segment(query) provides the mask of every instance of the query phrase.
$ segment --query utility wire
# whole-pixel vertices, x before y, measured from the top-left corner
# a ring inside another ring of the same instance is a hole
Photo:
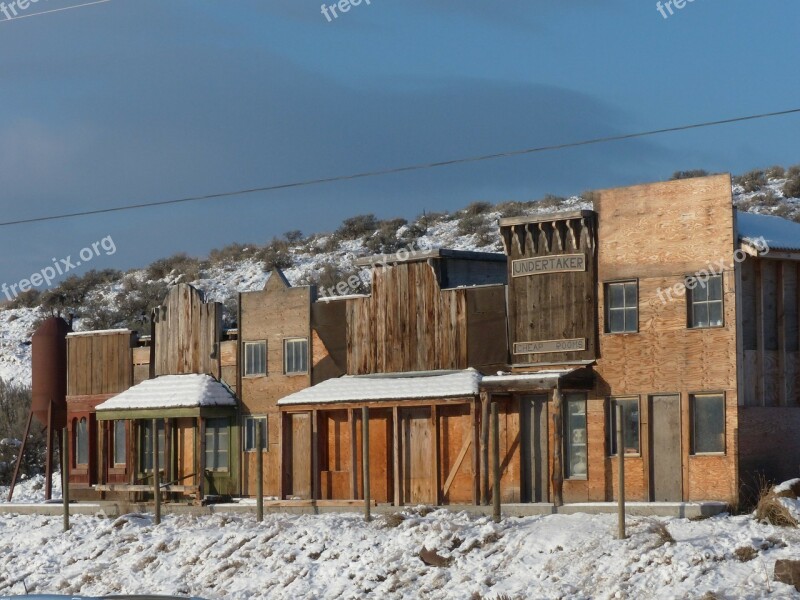
[[[282,184],[166,200],[142,203],[16,220],[12,221],[0,222],[0,227],[72,218],[162,206],[218,199],[242,195],[282,190],[410,172],[525,155],[645,137],[674,132],[691,130],[800,113],[800,108],[746,116],[628,134],[609,136],[568,143],[530,148],[499,153],[405,166],[331,177],[297,181]]]
[[[0,22],[8,22],[25,18],[35,17],[53,13],[65,11],[109,2],[112,0],[94,0],[94,1],[81,4],[53,9],[27,14],[25,14],[13,17],[8,17]]]

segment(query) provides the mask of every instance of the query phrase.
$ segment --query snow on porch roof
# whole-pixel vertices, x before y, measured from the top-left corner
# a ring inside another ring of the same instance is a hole
[[[738,211],[737,222],[738,233],[741,241],[752,243],[756,243],[764,240],[770,249],[781,250],[800,250],[800,224],[775,216]]]
[[[481,376],[477,370],[471,368],[463,371],[435,371],[353,376],[346,376],[328,380],[285,397],[277,402],[280,406],[368,401],[417,399],[434,399],[473,396],[478,393]]]
[[[237,401],[227,387],[209,375],[201,374],[187,374],[185,375],[166,375],[144,381],[109,399],[96,407],[97,412],[110,411],[188,408],[194,408],[218,406],[235,406]]]

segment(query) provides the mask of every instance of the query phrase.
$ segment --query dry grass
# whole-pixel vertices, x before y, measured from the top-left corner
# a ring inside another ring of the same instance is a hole
[[[775,493],[772,485],[768,484],[762,484],[757,501],[755,512],[756,519],[761,522],[769,523],[775,526],[788,527],[797,527],[798,523],[787,507],[782,504],[779,499],[784,498],[797,499],[797,493],[794,489],[779,493]]]
[[[758,554],[757,550],[751,546],[744,546],[737,548],[733,553],[740,562],[748,562],[754,559]]]
[[[657,541],[656,545],[653,547],[660,547],[670,543],[675,543],[675,540],[668,528],[665,522],[655,519],[650,519],[647,531],[656,535]]]

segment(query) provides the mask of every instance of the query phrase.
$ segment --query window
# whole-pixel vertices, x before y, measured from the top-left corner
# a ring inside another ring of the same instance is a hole
[[[713,453],[725,453],[725,403],[723,394],[710,394],[708,395],[696,395],[692,397],[692,448],[693,454]]]
[[[266,341],[260,341],[256,342],[244,342],[244,376],[263,376],[267,374]]]
[[[636,455],[640,453],[640,423],[639,402],[639,398],[612,398],[609,402],[608,435],[607,446],[609,450],[609,456],[617,456],[617,406],[622,406],[623,414],[623,419],[622,424],[623,428],[625,455]]]
[[[284,341],[284,358],[285,374],[297,374],[308,372],[307,363],[308,344],[307,339],[288,339]]]
[[[719,327],[723,325],[723,297],[722,288],[723,281],[721,275],[705,277],[688,277],[686,284],[689,309],[689,323],[691,328],[698,328]]]
[[[140,430],[140,462],[142,472],[152,472],[153,468],[153,422],[149,421],[143,421]],[[164,466],[165,433],[163,421],[159,420],[157,425],[158,429],[158,462],[159,470],[163,470]]]
[[[89,439],[88,422],[85,417],[80,419],[77,423],[75,431],[75,459],[76,465],[88,465],[89,461]]]
[[[626,333],[638,331],[638,285],[636,281],[606,284],[606,333]]]
[[[267,417],[261,417],[247,416],[245,419],[245,438],[244,451],[254,451],[257,445],[256,432],[260,430],[261,442],[260,446],[262,450],[267,449]]]
[[[566,408],[565,431],[566,461],[566,478],[587,478],[587,458],[586,399],[583,394],[567,394],[565,402]]]
[[[126,422],[123,420],[114,421],[113,438],[113,447],[114,465],[125,465],[127,462],[127,457],[126,452],[127,448],[126,443]]]
[[[205,439],[206,446],[205,451],[205,457],[206,469],[216,471],[227,470],[229,465],[228,459],[229,451],[229,422],[227,418],[216,418],[206,420]]]

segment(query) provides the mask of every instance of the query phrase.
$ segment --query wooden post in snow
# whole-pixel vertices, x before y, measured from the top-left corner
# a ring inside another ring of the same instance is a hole
[[[497,402],[491,402],[491,409],[492,431],[492,459],[493,481],[493,520],[498,523],[501,519],[501,495],[500,484],[501,480],[500,465],[499,423],[498,407]]]
[[[369,456],[369,408],[365,406],[362,409],[362,464],[363,472],[362,476],[365,513],[365,521],[371,521],[370,504],[370,479]]]
[[[490,407],[491,397],[488,392],[480,392],[481,407],[480,460],[481,482],[481,505],[489,505],[489,489],[490,485],[489,466],[489,455]]]
[[[70,527],[69,498],[69,433],[68,428],[64,427],[62,434],[62,450],[61,454],[62,472],[62,489],[63,511],[63,532],[69,531]]]
[[[154,523],[158,526],[161,522],[161,504],[159,452],[158,429],[158,420],[153,418],[152,423],[153,440],[152,443],[153,457],[152,461],[153,469],[153,486],[154,492],[155,514]]]
[[[563,505],[563,424],[562,418],[563,400],[560,389],[556,387],[553,393],[553,433],[554,447],[551,480],[553,491],[553,496],[554,504],[557,508]]]
[[[617,428],[616,435],[617,439],[618,473],[619,478],[618,485],[618,539],[626,539],[625,514],[625,490],[624,457],[625,452],[624,441],[623,418],[624,411],[621,404],[617,402],[616,411],[616,420]]]
[[[256,432],[256,446],[257,490],[257,521],[262,523],[263,519],[264,502],[263,487],[263,459],[261,425],[260,420],[256,419],[254,420]]]

